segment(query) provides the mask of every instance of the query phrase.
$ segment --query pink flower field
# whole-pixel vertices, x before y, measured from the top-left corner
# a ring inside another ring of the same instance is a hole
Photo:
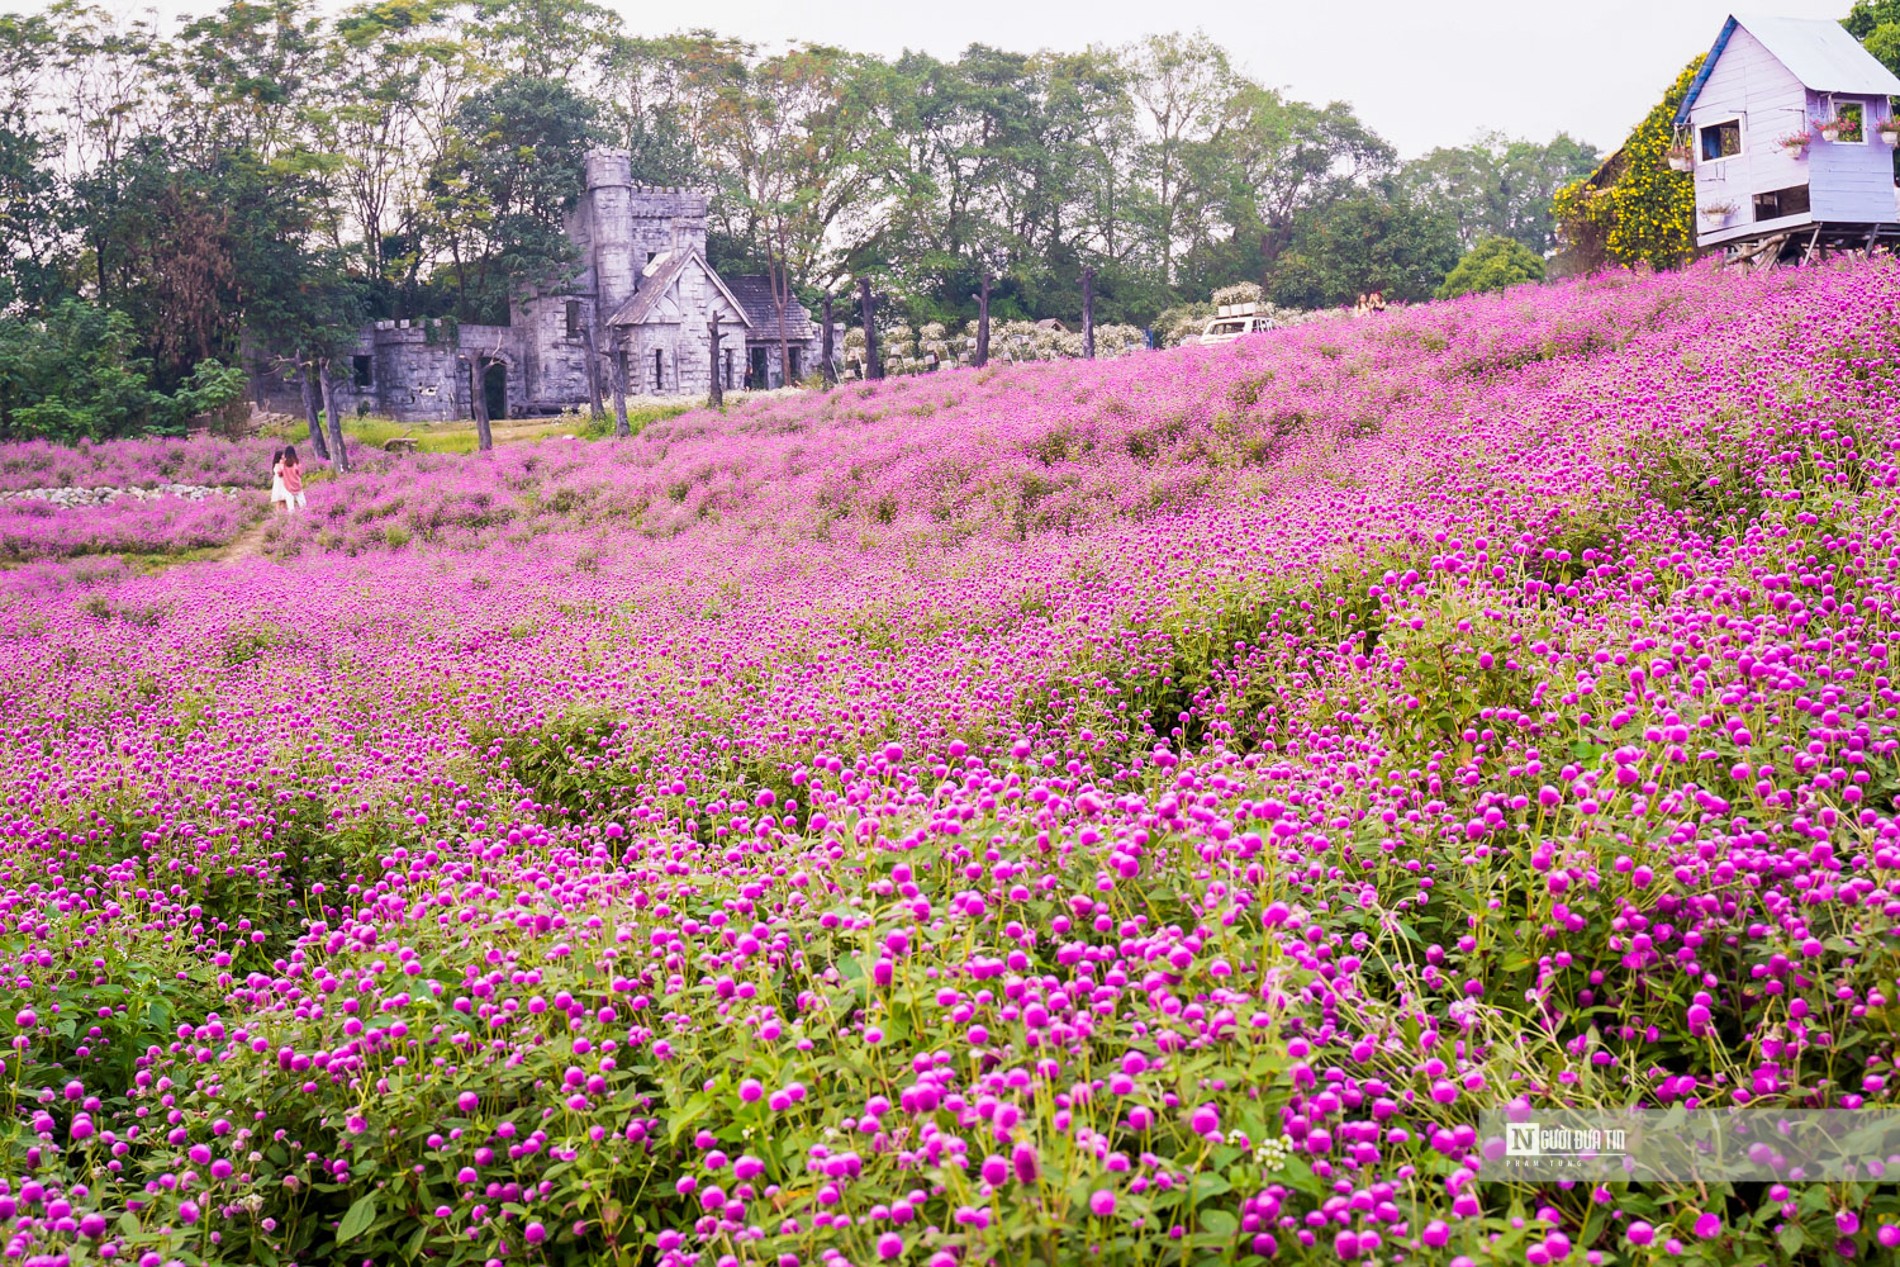
[[[1900,571],[1900,265],[1885,261],[1742,277],[1705,268],[1515,291],[1105,363],[951,372],[680,416],[624,442],[549,441],[480,455],[383,459],[312,487],[306,515],[267,519],[257,551],[145,573],[67,548],[93,528],[8,532],[0,589],[0,1077],[9,1116],[0,1163],[0,1246],[22,1264],[620,1264],[659,1267],[1221,1263],[1804,1264],[1897,1257],[1900,1195],[1877,1148],[1859,1180],[1751,1183],[1506,1181],[1479,1146],[1478,1113],[1494,1108],[1893,1109],[1900,967],[1900,697],[1893,652]],[[0,451],[9,485],[257,482],[258,452],[204,442]]]

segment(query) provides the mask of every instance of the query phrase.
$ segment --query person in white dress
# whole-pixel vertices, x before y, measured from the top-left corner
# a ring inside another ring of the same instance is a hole
[[[284,469],[283,450],[273,451],[272,479],[270,500],[273,506],[289,501],[284,479]]]

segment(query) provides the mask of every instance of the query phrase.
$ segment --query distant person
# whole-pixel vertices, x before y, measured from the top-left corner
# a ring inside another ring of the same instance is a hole
[[[285,514],[292,514],[304,508],[306,504],[301,467],[294,447],[286,446],[282,452],[278,468],[284,493]]]
[[[1372,313],[1381,313],[1386,310],[1386,304],[1381,291],[1375,290],[1370,292],[1366,298],[1367,310]]]
[[[1352,316],[1356,318],[1365,316],[1369,310],[1369,302],[1367,293],[1361,292],[1357,295],[1351,310]]]
[[[273,506],[286,502],[287,494],[283,477],[284,449],[273,450],[272,458],[270,500]]]

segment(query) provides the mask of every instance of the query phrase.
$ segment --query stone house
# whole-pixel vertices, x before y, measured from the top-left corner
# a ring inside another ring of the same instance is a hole
[[[506,327],[431,321],[380,321],[360,330],[345,362],[335,364],[334,389],[340,413],[370,412],[408,422],[436,422],[471,417],[471,357],[487,365],[481,386],[490,418],[536,416],[589,406],[597,387],[603,402],[611,398],[610,357],[618,363],[629,396],[696,396],[708,393],[715,365],[712,349],[714,318],[720,332],[719,374],[726,389],[783,386],[779,318],[768,277],[721,277],[706,260],[708,196],[692,189],[635,187],[626,151],[596,150],[585,158],[585,190],[567,217],[567,230],[578,254],[573,278],[556,290],[513,297]],[[251,365],[254,398],[263,408],[301,414],[301,387],[295,374],[258,357]],[[794,382],[818,366],[820,333],[810,314],[794,299],[783,314]]]

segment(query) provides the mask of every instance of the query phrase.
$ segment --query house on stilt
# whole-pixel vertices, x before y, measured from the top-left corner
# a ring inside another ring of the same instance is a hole
[[[1677,136],[1670,164],[1694,172],[1698,247],[1768,264],[1788,257],[1808,258],[1831,249],[1864,249],[1900,238],[1900,211],[1896,211],[1896,118],[1890,98],[1900,95],[1900,81],[1836,21],[1732,16],[1728,18],[1674,117]]]

